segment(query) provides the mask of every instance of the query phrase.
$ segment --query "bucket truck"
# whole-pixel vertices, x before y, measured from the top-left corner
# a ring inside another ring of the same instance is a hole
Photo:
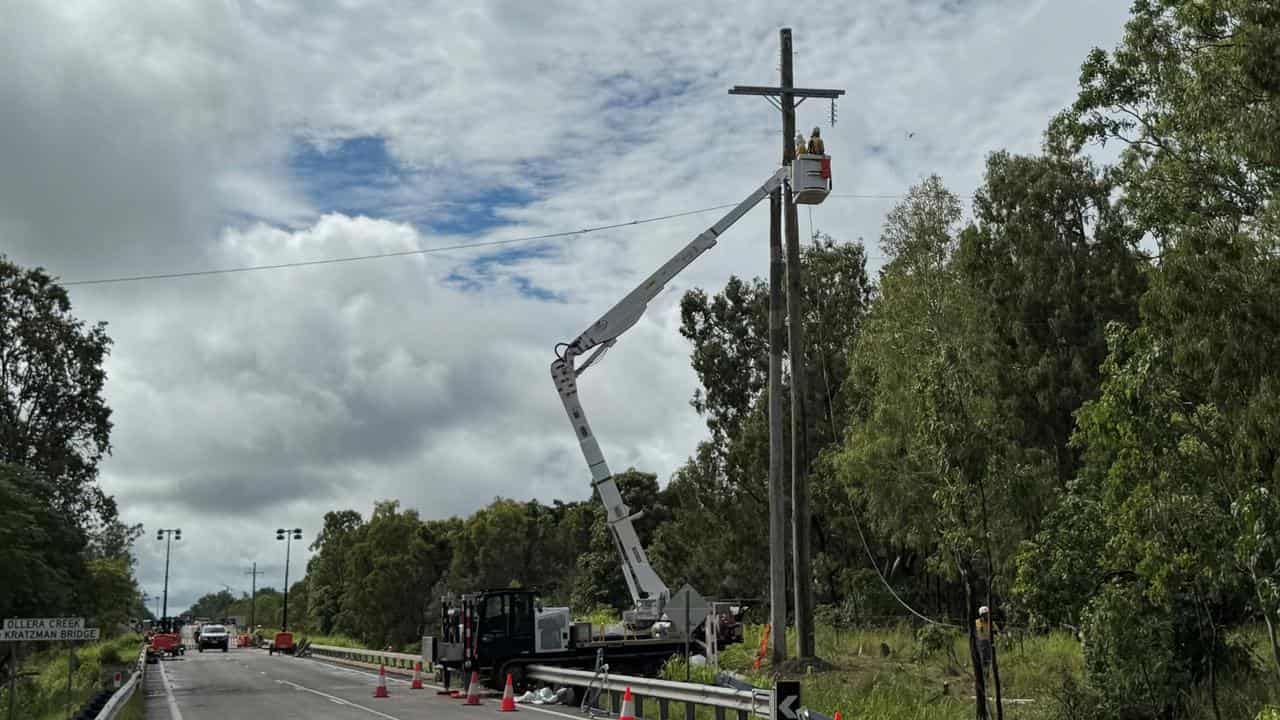
[[[800,155],[790,166],[782,167],[709,228],[702,232],[571,342],[558,344],[550,373],[591,474],[593,485],[605,508],[608,527],[622,563],[622,570],[635,607],[623,612],[623,632],[598,632],[587,623],[573,623],[569,608],[543,608],[534,591],[506,588],[444,597],[441,605],[441,636],[431,655],[448,676],[451,669],[468,676],[474,669],[489,686],[498,688],[509,672],[519,685],[526,664],[547,664],[590,669],[605,652],[612,671],[651,674],[693,638],[707,611],[703,600],[692,626],[673,627],[673,595],[651,564],[632,522],[642,513],[633,513],[623,499],[580,401],[577,380],[641,318],[648,305],[676,275],[717,243],[719,237],[756,205],[789,181],[797,203],[816,204],[823,201],[831,189],[830,159],[824,155]],[[716,638],[717,644],[742,640],[735,617],[725,624],[738,636]],[[698,595],[688,589],[676,604],[684,613]]]

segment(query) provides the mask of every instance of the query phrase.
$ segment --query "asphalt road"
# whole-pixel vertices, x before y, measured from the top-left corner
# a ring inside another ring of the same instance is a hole
[[[257,648],[234,648],[227,652],[188,650],[185,656],[149,666],[144,690],[147,720],[224,720],[236,718],[267,718],[274,720],[317,718],[344,720],[414,720],[427,717],[436,720],[514,720],[511,715],[498,713],[499,699],[486,697],[481,706],[466,706],[460,701],[437,696],[434,687],[410,691],[408,679],[387,675],[388,698],[372,698],[377,678],[376,673],[336,666],[322,661],[269,654]],[[519,712],[525,720],[584,719],[570,708],[559,710],[521,705]]]

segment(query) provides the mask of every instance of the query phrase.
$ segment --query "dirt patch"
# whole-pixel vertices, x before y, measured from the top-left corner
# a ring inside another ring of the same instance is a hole
[[[838,669],[834,664],[820,658],[813,658],[803,659],[793,658],[785,661],[774,669],[777,676],[784,677],[802,676],[811,673],[829,672]]]

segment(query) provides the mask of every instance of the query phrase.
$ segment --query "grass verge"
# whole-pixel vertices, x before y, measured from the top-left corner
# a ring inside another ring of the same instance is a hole
[[[66,646],[50,648],[21,659],[21,672],[25,675],[17,684],[15,716],[34,720],[61,720],[65,718],[68,701],[75,711],[97,693],[117,670],[127,673],[136,667],[136,661],[142,646],[142,638],[136,634],[128,634],[96,643],[74,646],[72,668],[70,673],[71,687],[68,695],[68,651]],[[9,701],[7,687],[0,689],[0,708],[7,712]]]

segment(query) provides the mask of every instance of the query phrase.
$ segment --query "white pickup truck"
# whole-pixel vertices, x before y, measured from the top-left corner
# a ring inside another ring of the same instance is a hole
[[[200,652],[203,652],[206,647],[213,648],[221,648],[223,652],[227,652],[229,645],[229,634],[225,626],[216,624],[207,624],[199,628],[197,638],[197,645]]]

